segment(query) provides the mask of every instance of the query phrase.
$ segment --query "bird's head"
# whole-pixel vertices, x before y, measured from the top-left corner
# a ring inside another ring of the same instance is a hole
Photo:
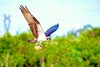
[[[51,38],[50,37],[46,37],[47,40],[51,40]]]

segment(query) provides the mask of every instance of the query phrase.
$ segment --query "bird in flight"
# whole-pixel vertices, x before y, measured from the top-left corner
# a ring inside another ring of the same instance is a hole
[[[26,5],[25,8],[22,4],[19,8],[21,11],[24,17],[28,23],[29,26],[31,30],[33,35],[34,35],[35,38],[33,39],[28,40],[28,42],[32,43],[36,43],[35,48],[37,50],[42,48],[41,42],[42,43],[43,41],[47,41],[50,40],[50,35],[58,29],[59,25],[57,22],[57,24],[52,26],[44,33],[44,32],[41,25],[37,19],[31,14]]]

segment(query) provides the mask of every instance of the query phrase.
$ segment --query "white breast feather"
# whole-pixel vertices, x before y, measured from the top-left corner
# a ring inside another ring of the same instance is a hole
[[[47,40],[45,35],[43,31],[41,26],[38,24],[37,23],[38,33],[38,41],[46,41]]]

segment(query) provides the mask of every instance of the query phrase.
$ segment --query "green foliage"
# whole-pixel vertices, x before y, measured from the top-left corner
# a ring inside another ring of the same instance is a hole
[[[10,34],[8,31],[4,36],[0,37],[0,67],[100,67],[100,28],[94,28],[91,30],[86,29],[82,31],[81,31],[79,36],[77,37],[76,37],[72,34],[68,34],[67,36],[57,37],[47,42],[44,42],[42,43],[43,47],[41,50],[36,51],[34,48],[35,44],[33,43],[28,43],[26,39],[33,38],[33,37],[31,33],[22,33],[15,36],[10,35]]]

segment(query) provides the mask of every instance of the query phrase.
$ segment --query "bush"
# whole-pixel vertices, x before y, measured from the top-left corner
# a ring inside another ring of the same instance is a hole
[[[33,43],[28,43],[27,40],[28,39],[33,36],[32,35],[31,33],[22,33],[18,35],[14,36],[10,35],[10,33],[9,32],[4,35],[5,36],[0,37],[0,67],[100,67],[100,28],[94,28],[91,30],[86,30],[82,31],[78,37],[76,37],[72,34],[68,34],[67,36],[57,37],[47,42],[44,42],[42,43],[43,47],[41,50],[36,51],[34,48],[35,44]]]

